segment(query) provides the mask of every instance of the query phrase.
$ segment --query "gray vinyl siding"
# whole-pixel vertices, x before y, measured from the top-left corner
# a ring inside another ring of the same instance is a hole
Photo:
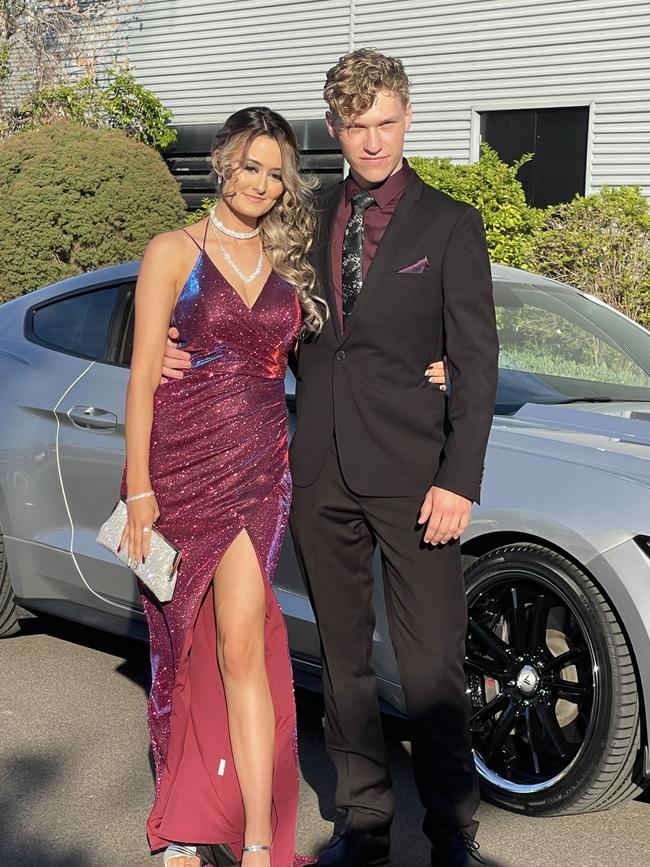
[[[131,28],[127,50],[140,78],[173,109],[176,123],[198,123],[223,120],[231,111],[248,104],[270,104],[291,119],[314,119],[323,115],[321,94],[325,70],[351,47],[371,45],[402,58],[412,79],[415,123],[407,139],[407,154],[441,155],[458,162],[472,162],[479,152],[479,112],[492,109],[574,106],[589,106],[590,115],[586,186],[587,193],[606,184],[640,183],[650,198],[650,0],[526,0],[400,0],[310,0],[303,2],[248,0],[217,2],[213,0],[146,0],[138,9],[139,28]]]
[[[484,109],[583,106],[591,107],[591,127],[588,148],[586,190],[595,190],[606,184],[640,183],[650,197],[650,3],[646,0],[553,0],[518,2],[483,0],[468,2],[372,2],[357,0],[355,7],[355,43],[359,45],[371,43],[402,58],[413,82],[413,99],[417,120],[408,141],[408,152],[448,156],[461,163],[477,158],[479,137],[477,113]]]
[[[134,5],[137,22],[128,28],[126,54],[133,63],[140,81],[153,89],[173,113],[178,124],[220,122],[235,110],[250,105],[267,105],[294,119],[312,119],[323,115],[322,89],[325,70],[349,49],[350,7],[348,0],[310,0],[306,2],[289,2],[285,0],[145,0]]]

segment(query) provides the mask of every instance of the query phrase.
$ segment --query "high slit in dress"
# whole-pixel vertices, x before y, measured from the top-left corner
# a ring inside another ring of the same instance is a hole
[[[205,253],[205,235],[197,260],[175,305],[172,322],[180,332],[178,347],[191,353],[191,366],[182,379],[162,383],[155,392],[149,471],[161,514],[157,526],[183,553],[173,600],[161,605],[141,587],[150,636],[152,683],[148,706],[148,719],[156,773],[155,798],[146,828],[152,852],[173,843],[227,843],[239,861],[242,853],[245,814],[230,743],[224,689],[218,664],[212,577],[224,553],[242,530],[248,533],[259,562],[266,595],[265,658],[275,714],[275,755],[272,790],[272,867],[291,867],[311,861],[294,854],[298,797],[296,718],[286,625],[271,585],[286,527],[292,485],[288,467],[288,434],[284,379],[288,356],[301,324],[301,312],[294,288],[272,271],[251,309]]]

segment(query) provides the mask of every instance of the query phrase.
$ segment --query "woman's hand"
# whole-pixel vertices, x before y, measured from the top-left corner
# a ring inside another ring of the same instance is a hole
[[[446,373],[447,373],[445,359],[435,362],[430,365],[425,372],[425,376],[432,385],[437,385],[441,391],[445,391],[447,387],[446,382]]]
[[[121,538],[118,550],[127,544],[128,564],[130,568],[135,569],[139,564],[144,563],[150,551],[151,537],[151,529],[160,514],[155,496],[151,496],[127,503],[128,520]]]

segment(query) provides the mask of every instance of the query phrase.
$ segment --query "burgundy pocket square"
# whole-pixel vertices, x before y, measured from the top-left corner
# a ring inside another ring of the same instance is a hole
[[[418,274],[428,272],[430,269],[429,259],[425,256],[424,258],[404,268],[400,269],[398,273],[403,274]]]

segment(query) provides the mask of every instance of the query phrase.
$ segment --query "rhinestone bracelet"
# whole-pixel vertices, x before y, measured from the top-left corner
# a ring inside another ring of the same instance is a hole
[[[133,495],[127,496],[125,499],[126,503],[149,497],[154,495],[154,490],[149,490],[149,491]]]

